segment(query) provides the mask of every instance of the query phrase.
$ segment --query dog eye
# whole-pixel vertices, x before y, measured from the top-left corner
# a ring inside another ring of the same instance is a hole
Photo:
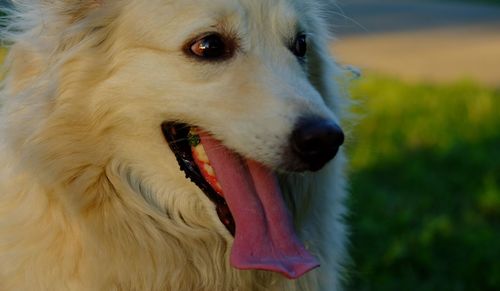
[[[208,60],[217,60],[229,57],[232,55],[232,51],[230,47],[222,36],[218,34],[214,33],[205,36],[199,39],[192,43],[189,49],[192,54],[197,57]]]
[[[307,39],[305,34],[299,34],[295,39],[290,49],[294,55],[300,58],[306,57],[305,56],[307,52]]]

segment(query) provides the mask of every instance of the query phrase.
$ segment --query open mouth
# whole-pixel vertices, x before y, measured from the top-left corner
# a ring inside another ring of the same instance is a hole
[[[253,160],[245,158],[224,146],[222,143],[200,128],[181,123],[166,122],[161,125],[163,133],[181,168],[189,179],[199,187],[215,205],[216,211],[221,222],[234,237],[231,253],[230,261],[233,267],[240,269],[257,269],[278,272],[289,278],[297,278],[309,271],[319,266],[318,261],[310,254],[299,240],[293,228],[292,219],[285,204],[276,176],[269,168]]]
[[[222,195],[222,190],[216,179],[213,169],[209,163],[206,155],[196,128],[183,123],[162,123],[162,129],[163,133],[171,149],[174,153],[182,171],[184,172],[187,178],[197,185],[216,206],[216,211],[220,220],[231,234],[235,236],[235,225],[234,220],[226,202]]]

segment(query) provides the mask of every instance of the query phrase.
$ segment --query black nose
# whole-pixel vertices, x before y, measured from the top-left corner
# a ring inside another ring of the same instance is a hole
[[[329,161],[334,158],[337,153],[339,148],[344,143],[344,134],[340,127],[334,122],[326,119],[312,118],[306,118],[299,120],[291,136],[291,144],[294,154],[298,156],[302,163],[308,170],[315,171],[320,169]]]

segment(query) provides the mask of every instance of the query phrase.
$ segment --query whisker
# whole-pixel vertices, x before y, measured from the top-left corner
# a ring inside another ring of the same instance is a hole
[[[333,15],[342,17],[343,19],[348,21],[352,23],[358,27],[359,28],[366,32],[369,32],[369,30],[363,25],[359,22],[354,19],[354,18],[347,16],[345,12],[341,7],[339,4],[335,3],[333,5],[339,10],[337,11],[332,10],[331,12]]]

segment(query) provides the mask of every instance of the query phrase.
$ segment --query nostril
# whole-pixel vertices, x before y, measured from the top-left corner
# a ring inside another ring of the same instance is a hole
[[[320,168],[335,156],[338,151],[338,148],[344,143],[344,134],[339,126],[335,122],[326,119],[312,118],[304,118],[298,122],[291,136],[291,145],[295,153],[302,161],[302,162],[307,164],[311,170],[316,170]]]

